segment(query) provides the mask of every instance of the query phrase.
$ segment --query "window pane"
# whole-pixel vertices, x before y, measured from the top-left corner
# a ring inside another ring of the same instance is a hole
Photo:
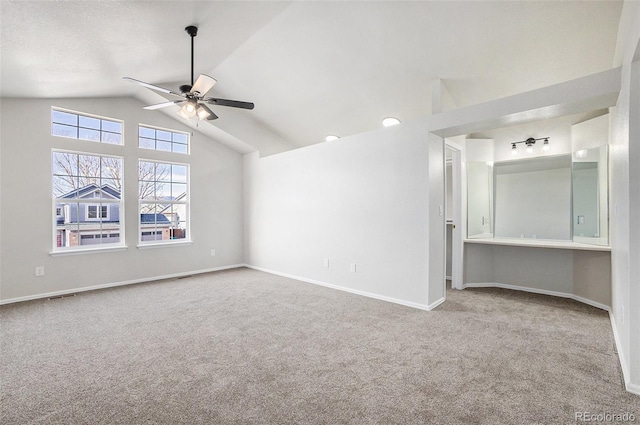
[[[187,145],[174,143],[172,147],[173,148],[173,152],[177,153],[181,153],[186,154],[187,152]]]
[[[60,152],[53,152],[52,156],[53,174],[58,175],[78,175],[78,155],[76,154]]]
[[[118,158],[108,157],[101,157],[101,176],[104,178],[111,178],[120,179],[122,172],[122,159]]]
[[[105,143],[114,144],[118,144],[118,145],[122,144],[122,135],[108,132],[101,132],[101,141]]]
[[[120,122],[111,121],[107,120],[102,120],[102,130],[105,131],[113,133],[122,134],[122,123]]]
[[[187,172],[187,167],[183,165],[174,165],[176,164],[172,165],[172,181],[175,182],[185,182],[185,184],[187,180],[186,176]]]
[[[87,155],[79,155],[78,157],[79,175],[83,177],[100,177],[101,171],[101,161],[99,156]],[[89,183],[87,179],[83,184],[83,180],[81,178],[81,184],[85,185]],[[91,183],[98,183],[96,180],[90,179]]]
[[[121,195],[120,190],[120,184],[119,180],[115,179],[105,179],[103,178],[100,185],[102,189],[102,198],[109,199],[120,199]]]
[[[161,182],[157,182],[155,186],[156,199],[161,200],[171,200],[171,185],[167,183]]]
[[[139,199],[148,200],[155,199],[155,183],[148,181],[139,181]]]
[[[77,187],[78,177],[76,176],[53,176],[53,197],[58,198],[63,197],[75,198],[78,195],[72,191]]]
[[[100,119],[80,115],[79,118],[79,126],[82,127],[98,130],[100,130]]]
[[[53,123],[52,126],[52,135],[64,137],[77,138],[78,136],[78,128],[60,124]]]
[[[155,178],[155,180],[160,181],[170,181],[171,179],[171,164],[156,163]]]
[[[161,151],[166,151],[170,152],[171,150],[171,142],[169,142],[158,140],[156,146],[156,150]]]
[[[187,134],[181,133],[173,133],[173,141],[177,143],[185,144],[185,146],[188,142],[188,138]]]
[[[155,149],[155,140],[141,137],[139,139],[139,146],[140,148],[151,149]]]
[[[73,126],[78,126],[78,115],[70,113],[54,110],[52,110],[52,122],[57,123],[67,124]]]
[[[155,129],[150,128],[141,126],[139,126],[139,136],[142,137],[151,139],[155,139]]]
[[[78,128],[78,138],[83,140],[96,141],[100,141],[100,132],[99,130],[95,130],[82,128]]]
[[[172,200],[182,200],[183,195],[187,194],[186,193],[186,187],[187,185],[183,183],[173,183],[171,186],[171,194]]]
[[[171,141],[172,139],[172,133],[168,131],[158,130],[156,130],[156,138],[159,140],[167,141]]]

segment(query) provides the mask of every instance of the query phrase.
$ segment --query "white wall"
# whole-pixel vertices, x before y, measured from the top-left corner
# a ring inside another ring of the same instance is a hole
[[[264,158],[251,154],[245,155],[245,262],[253,266],[339,287],[348,290],[424,308],[428,305],[430,217],[429,185],[431,161],[440,161],[439,171],[443,172],[443,157],[430,158],[425,125],[419,124],[405,124],[344,138],[333,142],[319,144]],[[443,183],[441,175],[440,204],[444,203]],[[440,258],[443,268],[445,255],[441,247]],[[352,263],[356,263],[356,273],[349,271]],[[329,259],[329,267],[324,267],[324,258]]]
[[[191,139],[191,155],[185,156],[137,149],[137,127],[139,123],[185,131],[189,128],[162,114],[140,109],[143,105],[132,99],[107,98],[102,99],[48,99],[28,100],[2,99],[1,158],[1,191],[2,197],[1,237],[2,267],[0,273],[0,299],[5,300],[107,284],[148,279],[160,276],[183,273],[242,263],[242,155],[196,132]],[[52,257],[52,227],[51,148],[85,151],[124,156],[126,243],[126,251],[93,253]],[[138,250],[137,160],[143,158],[191,163],[191,245]],[[51,136],[51,106],[125,120],[125,146],[116,146]],[[35,266],[45,266],[45,276],[34,277]],[[216,249],[216,257],[209,256],[211,248]]]
[[[612,209],[610,230],[612,251],[612,312],[619,342],[619,350],[628,389],[640,394],[640,316],[640,234],[640,154],[640,55],[637,48],[640,44],[640,3],[632,1],[624,1],[616,56],[621,61],[614,66],[622,65],[622,77],[621,90],[616,107],[612,111],[612,130],[610,157],[610,195]]]

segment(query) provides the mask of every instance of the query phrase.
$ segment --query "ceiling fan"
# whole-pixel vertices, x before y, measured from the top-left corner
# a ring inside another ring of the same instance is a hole
[[[198,27],[192,26],[187,26],[185,30],[191,38],[191,85],[186,84],[179,87],[179,92],[174,91],[129,77],[123,77],[123,79],[137,83],[147,88],[164,93],[180,97],[180,99],[147,106],[142,109],[153,110],[176,105],[183,105],[177,113],[187,120],[195,116],[202,120],[213,120],[219,118],[205,104],[225,106],[252,110],[254,107],[254,103],[209,97],[205,97],[206,95],[216,83],[215,79],[202,73],[194,83],[194,38],[197,34]]]

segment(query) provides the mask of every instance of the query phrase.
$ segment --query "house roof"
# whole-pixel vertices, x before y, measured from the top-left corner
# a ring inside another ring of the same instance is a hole
[[[210,96],[250,101],[256,104],[254,111],[212,106],[220,120],[198,123],[198,131],[213,131],[239,151],[259,150],[268,153],[322,142],[327,134],[345,136],[379,128],[384,117],[394,116],[405,122],[431,114],[432,82],[441,80],[458,108],[601,72],[613,66],[618,26],[622,8],[622,1],[378,1],[334,2],[280,1],[206,2],[192,0],[155,2],[48,2],[0,1],[1,55],[0,97],[96,97],[133,96],[148,104],[166,101],[162,95],[122,80],[124,75],[174,90],[189,81],[190,41],[184,29],[188,24],[200,27],[195,42],[195,74],[205,73],[218,80]],[[164,113],[195,128],[177,116],[176,107],[144,113]]]
[[[73,190],[63,195],[59,198],[73,198],[90,199],[89,195],[99,191],[101,192],[100,195],[102,198],[105,194],[109,197],[116,199],[120,199],[120,191],[107,184],[100,186],[92,183],[81,188]]]
[[[170,223],[170,221],[165,215],[161,214],[157,214],[141,213],[140,216],[140,222],[143,223]]]

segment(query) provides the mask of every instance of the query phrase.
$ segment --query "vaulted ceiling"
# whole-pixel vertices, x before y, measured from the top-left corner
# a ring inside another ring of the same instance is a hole
[[[190,40],[184,29],[188,24],[200,27],[195,42],[195,74],[209,74],[218,80],[211,96],[251,101],[257,105],[253,111],[214,107],[219,120],[199,124],[199,129],[226,140],[242,153],[257,149],[266,154],[322,142],[327,134],[345,136],[379,128],[384,117],[391,116],[407,121],[431,114],[431,82],[441,78],[457,107],[487,101],[595,73],[612,68],[622,1],[330,1],[55,1],[0,1],[1,52],[0,96],[5,97],[96,97],[133,96],[148,104],[164,101],[160,95],[121,79],[124,75],[173,89],[190,81]],[[179,119],[174,110],[164,111]]]

